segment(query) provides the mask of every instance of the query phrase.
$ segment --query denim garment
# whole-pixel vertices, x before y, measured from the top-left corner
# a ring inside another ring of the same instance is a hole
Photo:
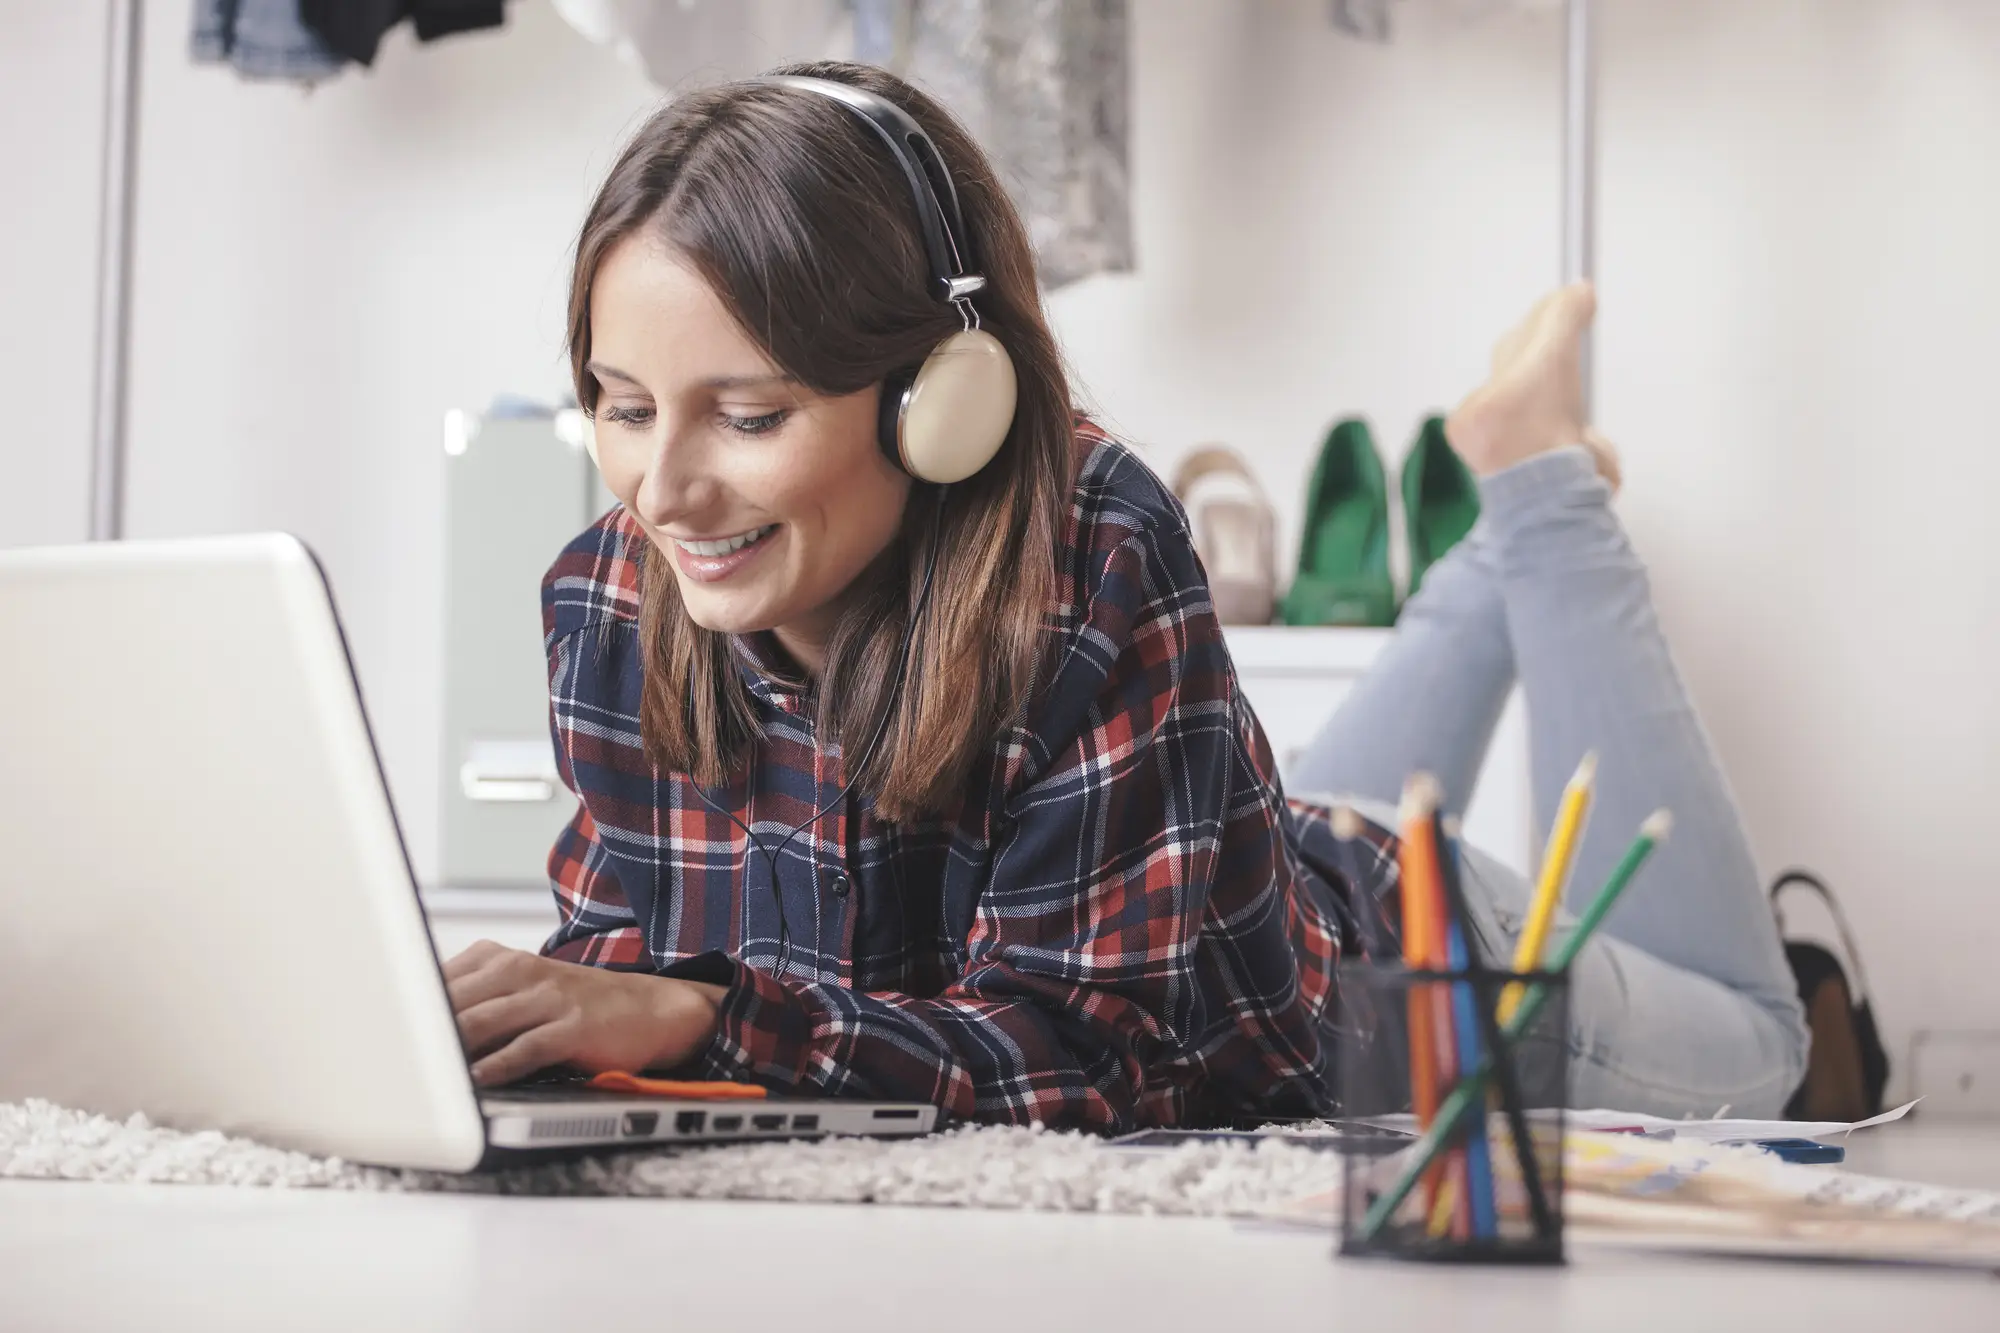
[[[227,63],[248,78],[295,81],[310,86],[335,75],[348,61],[330,49],[302,20],[298,0],[194,0],[191,57],[198,63]]]
[[[1470,535],[1431,570],[1401,616],[1393,639],[1302,758],[1292,784],[1301,790],[1352,793],[1363,817],[1390,823],[1404,776],[1419,768],[1437,774],[1454,807],[1462,810],[1517,674],[1527,702],[1535,806],[1543,817],[1556,810],[1564,781],[1586,750],[1599,752],[1597,795],[1574,866],[1569,906],[1588,903],[1651,810],[1670,809],[1674,828],[1573,966],[1571,998],[1572,1103],[1676,1116],[1712,1116],[1726,1103],[1742,1116],[1777,1117],[1803,1073],[1808,1042],[1802,1011],[1738,810],[1662,635],[1643,570],[1586,450],[1571,448],[1528,460],[1481,481],[1482,516]],[[1487,957],[1509,959],[1532,895],[1531,884],[1494,859],[1467,847],[1464,860],[1467,906]],[[1558,936],[1575,921],[1560,915]]]

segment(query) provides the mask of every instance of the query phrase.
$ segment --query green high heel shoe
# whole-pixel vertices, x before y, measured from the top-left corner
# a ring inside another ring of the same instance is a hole
[[[1410,562],[1408,596],[1415,596],[1428,569],[1472,529],[1480,510],[1476,479],[1447,441],[1442,416],[1431,416],[1423,424],[1402,466],[1400,485],[1405,512]]]
[[[1395,622],[1396,600],[1388,564],[1388,512],[1386,479],[1367,423],[1351,418],[1333,426],[1322,445],[1309,492],[1297,574],[1283,601],[1282,616],[1287,625],[1387,626]]]

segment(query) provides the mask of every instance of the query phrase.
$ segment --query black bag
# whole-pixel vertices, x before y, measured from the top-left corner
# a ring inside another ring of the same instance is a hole
[[[1806,1075],[1786,1107],[1786,1115],[1793,1119],[1852,1121],[1881,1113],[1890,1064],[1875,1021],[1860,960],[1850,928],[1830,889],[1815,874],[1795,868],[1776,877],[1769,894],[1781,937],[1785,926],[1778,899],[1784,890],[1795,885],[1816,892],[1827,904],[1859,987],[1851,985],[1839,958],[1822,944],[1786,939],[1784,946],[1804,1007],[1812,1039]]]

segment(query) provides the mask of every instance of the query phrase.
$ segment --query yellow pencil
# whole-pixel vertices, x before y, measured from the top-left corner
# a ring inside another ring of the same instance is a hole
[[[1561,902],[1592,797],[1597,760],[1595,753],[1586,753],[1566,787],[1543,859],[1539,883],[1511,965],[1516,972],[1531,972],[1539,966],[1554,917]],[[1515,982],[1505,989],[1498,1008],[1499,1022],[1509,1022],[1521,1001],[1523,987]]]

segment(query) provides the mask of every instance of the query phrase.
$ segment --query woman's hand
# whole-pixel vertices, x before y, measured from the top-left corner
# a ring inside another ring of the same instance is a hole
[[[558,961],[479,940],[444,965],[444,975],[475,1083],[486,1086],[508,1083],[553,1065],[567,1063],[592,1073],[615,1069],[636,1072],[679,1065],[705,1048],[714,1037],[724,988],[641,973],[619,972]]]

